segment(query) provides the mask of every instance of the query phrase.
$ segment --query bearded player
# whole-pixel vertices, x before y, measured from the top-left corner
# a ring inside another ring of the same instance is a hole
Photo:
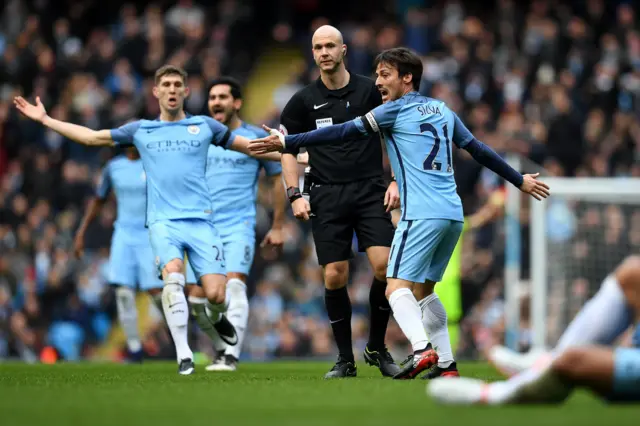
[[[256,221],[256,202],[259,176],[263,169],[270,182],[273,216],[271,229],[262,241],[261,248],[278,250],[283,244],[282,226],[284,221],[285,192],[281,177],[281,162],[263,161],[239,152],[230,151],[211,145],[208,152],[207,182],[213,205],[213,223],[220,235],[227,267],[227,287],[230,297],[226,316],[235,328],[238,342],[232,346],[224,342],[210,322],[206,310],[206,300],[203,289],[195,285],[189,285],[189,302],[199,327],[212,339],[217,355],[213,363],[206,367],[206,371],[235,371],[239,360],[248,320],[249,312],[246,283],[253,262],[256,239],[255,231]],[[233,78],[223,77],[211,82],[208,94],[208,108],[212,117],[227,126],[233,135],[239,135],[252,139],[266,136],[265,131],[242,121],[239,115],[243,100],[240,84]],[[196,284],[196,278],[192,268],[187,267],[187,284]]]

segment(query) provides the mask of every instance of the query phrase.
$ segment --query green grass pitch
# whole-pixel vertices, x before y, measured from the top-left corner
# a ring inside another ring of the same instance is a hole
[[[242,364],[237,373],[208,373],[199,365],[194,376],[180,377],[174,363],[146,363],[142,365],[81,364],[34,365],[0,364],[0,426],[42,425],[46,426],[159,425],[176,426],[199,425],[289,425],[293,426],[332,425],[432,425],[436,426],[463,425],[472,426],[581,425],[623,426],[640,424],[640,406],[608,406],[585,393],[577,393],[565,405],[554,407],[441,407],[426,397],[424,380],[396,381],[382,378],[376,369],[359,362],[359,376],[354,379],[327,381],[321,379],[331,363],[289,362],[291,363]],[[464,375],[488,379],[498,379],[496,373],[486,364],[462,364],[461,371]]]

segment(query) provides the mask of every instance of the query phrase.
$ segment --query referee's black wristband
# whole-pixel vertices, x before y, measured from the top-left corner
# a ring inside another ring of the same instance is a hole
[[[297,187],[290,187],[288,188],[287,189],[287,195],[290,203],[292,203],[296,200],[303,197],[302,196],[302,195],[299,188]]]

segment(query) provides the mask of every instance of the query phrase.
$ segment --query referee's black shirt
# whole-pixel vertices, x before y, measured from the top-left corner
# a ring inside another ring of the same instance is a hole
[[[334,124],[343,123],[364,115],[382,103],[381,96],[372,79],[351,73],[349,83],[343,88],[336,90],[329,90],[320,79],[297,92],[288,102],[281,115],[281,129],[288,134],[297,134]],[[378,134],[343,140],[336,144],[308,147],[309,161],[313,181],[326,184],[341,184],[364,179],[383,176],[381,140]],[[294,154],[298,152],[284,151]]]

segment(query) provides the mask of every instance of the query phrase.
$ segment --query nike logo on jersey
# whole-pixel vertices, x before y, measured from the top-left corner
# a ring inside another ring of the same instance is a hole
[[[315,105],[314,103],[314,110],[316,110],[328,104],[328,102],[325,103],[320,105]]]

